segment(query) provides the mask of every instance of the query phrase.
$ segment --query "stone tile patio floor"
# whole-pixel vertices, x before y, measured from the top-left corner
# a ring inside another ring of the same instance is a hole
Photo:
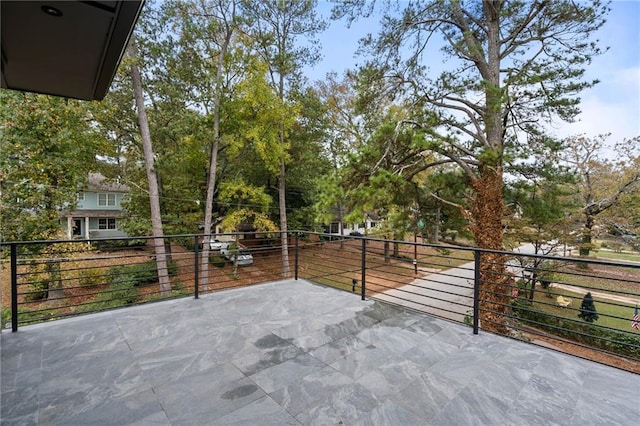
[[[182,299],[21,328],[18,333],[1,333],[1,424],[6,425],[81,425],[85,424],[194,425],[558,425],[637,425],[640,418],[640,376],[554,351],[488,333],[472,334],[471,328],[373,300],[362,301],[357,296],[304,281],[289,280],[209,294],[198,300]]]

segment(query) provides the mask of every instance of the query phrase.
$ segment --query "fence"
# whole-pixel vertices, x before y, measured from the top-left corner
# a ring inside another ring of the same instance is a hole
[[[22,325],[179,297],[198,297],[203,293],[273,281],[288,277],[308,280],[354,293],[363,298],[372,298],[470,325],[475,333],[480,329],[487,329],[587,356],[617,358],[623,364],[640,362],[640,332],[632,317],[640,301],[640,264],[527,253],[525,245],[517,252],[490,251],[451,245],[430,244],[420,241],[397,241],[362,237],[338,237],[333,235],[296,231],[289,234],[288,249],[284,252],[279,234],[218,234],[219,242],[203,247],[204,235],[179,235],[164,238],[167,255],[167,285],[161,287],[151,238],[3,243],[2,291],[10,287],[10,306],[2,309],[3,324],[8,323],[15,332]],[[283,253],[287,254],[289,268],[284,267]]]

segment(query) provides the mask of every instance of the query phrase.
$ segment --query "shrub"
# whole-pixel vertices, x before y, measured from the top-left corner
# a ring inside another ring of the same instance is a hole
[[[226,264],[226,259],[222,256],[218,254],[210,254],[209,257],[209,263],[213,265],[220,268],[224,267]]]
[[[588,322],[592,322],[597,321],[599,317],[596,311],[595,305],[592,296],[590,292],[587,292],[583,299],[578,316],[579,317]]]
[[[25,301],[33,302],[47,299],[48,295],[48,291],[50,283],[50,279],[48,275],[49,274],[40,273],[30,276],[31,281],[27,292],[25,292],[24,297]]]
[[[107,284],[107,277],[105,273],[101,270],[97,269],[84,269],[81,273],[79,280],[80,286],[87,287],[92,287]]]
[[[108,274],[110,282],[118,282],[131,279],[135,286],[142,286],[152,284],[158,282],[157,264],[155,260],[151,260],[146,262],[120,266],[111,267]],[[177,264],[173,261],[169,261],[167,266],[169,275],[175,275],[177,272]]]
[[[1,307],[1,312],[0,327],[4,329],[11,321],[12,316],[11,311],[10,309],[6,307]]]
[[[135,277],[131,275],[120,275],[119,280],[111,283],[108,290],[99,294],[96,302],[101,309],[126,305],[135,303],[138,299],[139,296],[136,287]]]
[[[513,312],[520,322],[529,326],[546,331],[555,336],[563,338],[592,347],[635,358],[640,358],[640,337],[620,331],[600,327],[594,324],[556,316],[536,309],[528,300],[517,299],[512,302]]]

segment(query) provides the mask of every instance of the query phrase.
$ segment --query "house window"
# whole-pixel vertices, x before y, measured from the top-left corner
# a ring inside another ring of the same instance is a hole
[[[106,193],[99,193],[98,196],[98,206],[104,207],[105,206],[116,206],[116,194]]]
[[[99,218],[98,221],[98,229],[103,230],[113,230],[117,229],[116,224],[116,219],[114,218]]]
[[[84,201],[85,199],[85,193],[82,191],[81,190],[78,194],[77,199],[79,201]]]

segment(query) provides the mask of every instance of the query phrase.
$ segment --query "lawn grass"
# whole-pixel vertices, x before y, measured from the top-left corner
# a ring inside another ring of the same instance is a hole
[[[609,260],[625,261],[636,262],[640,262],[640,254],[624,252],[618,252],[607,250],[601,249],[596,252],[594,257],[598,259]]]
[[[534,298],[534,307],[539,310],[554,316],[562,317],[575,320],[582,321],[578,316],[584,295],[562,289],[554,288],[552,290],[553,297],[549,297],[545,291],[537,291]],[[630,326],[635,306],[631,304],[625,304],[606,299],[594,297],[594,302],[599,318],[594,324],[628,332],[636,332],[640,337],[640,332]],[[571,300],[571,304],[567,308],[562,308],[556,305],[555,298],[560,295]]]

